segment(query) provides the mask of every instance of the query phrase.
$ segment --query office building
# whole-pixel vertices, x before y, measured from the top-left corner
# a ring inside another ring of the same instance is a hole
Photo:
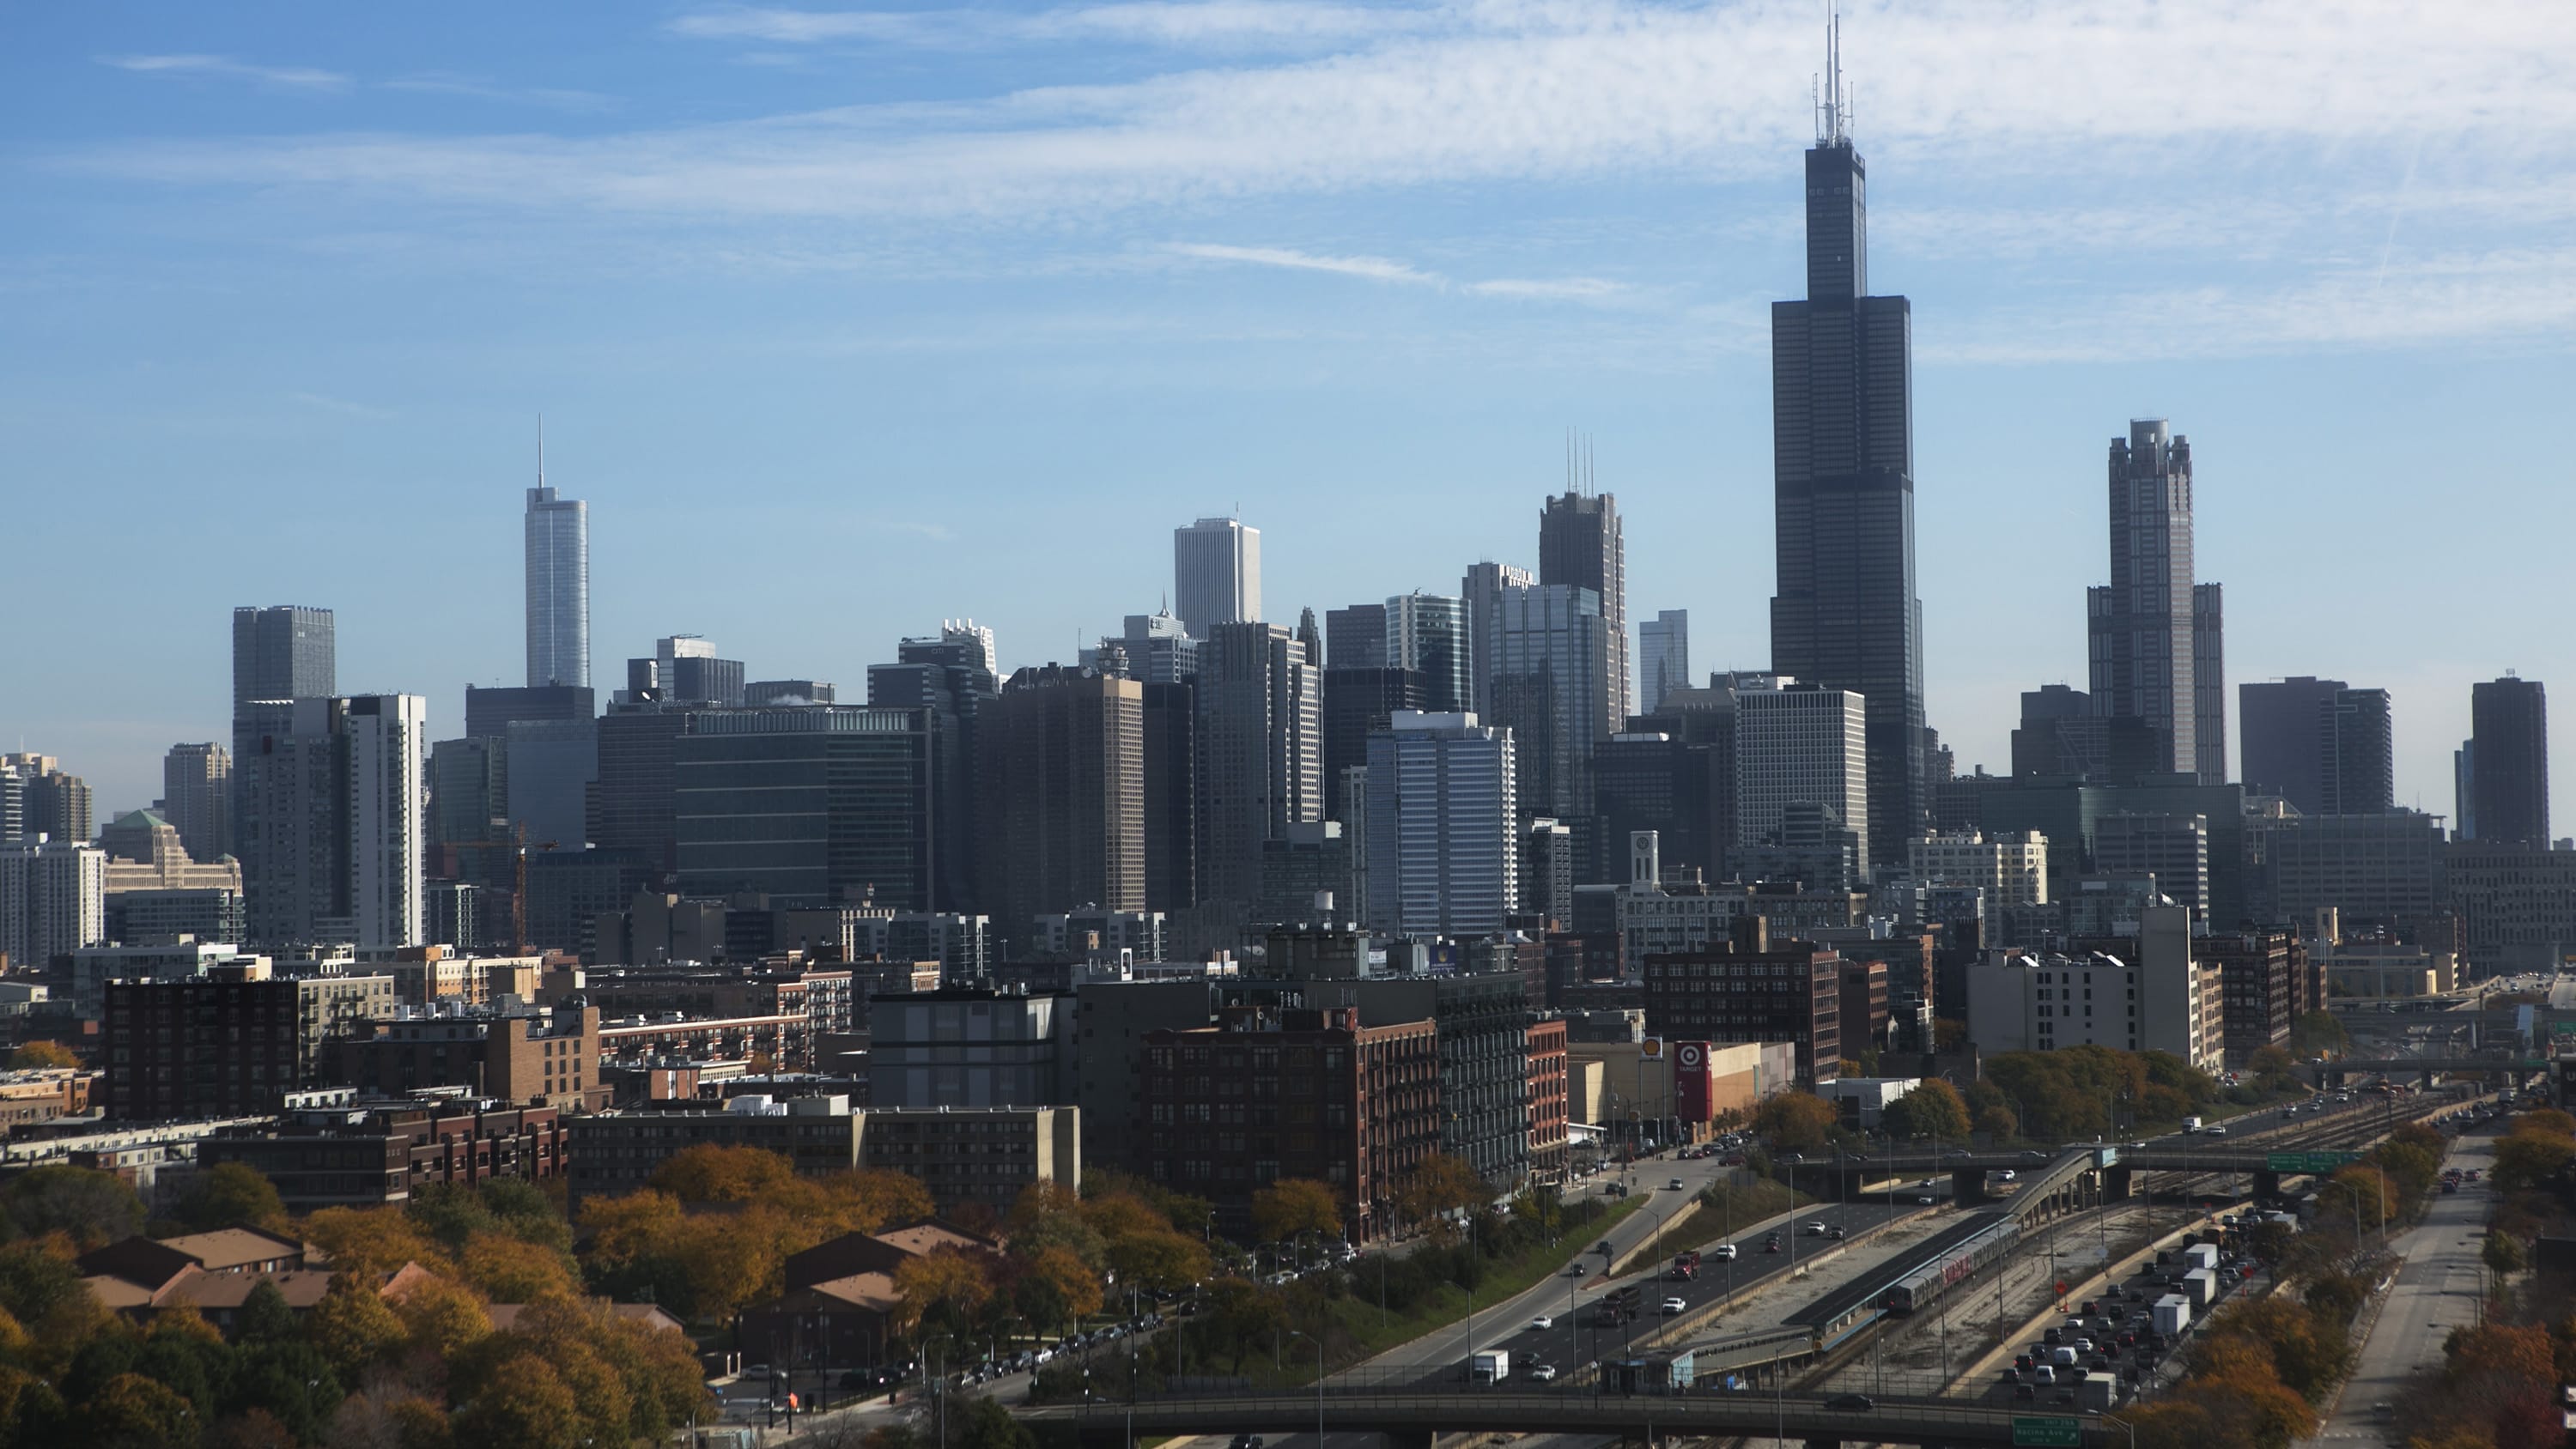
[[[1649,1037],[1710,1042],[1789,1042],[1796,1048],[1796,1075],[1809,1085],[1827,1082],[1838,1076],[1845,1046],[1841,1019],[1843,959],[1833,951],[1794,937],[1774,940],[1759,917],[1736,921],[1728,940],[1697,950],[1649,956],[1643,966],[1645,1029]]]
[[[2462,774],[2466,783],[2459,805],[2463,822],[2474,822],[2463,837],[2487,843],[2549,844],[2548,749],[2545,692],[2542,683],[2511,676],[2472,685],[2473,737],[2466,750],[2473,767]]]
[[[1324,1182],[1341,1202],[1348,1240],[1363,1243],[1387,1236],[1394,1227],[1394,1200],[1404,1176],[1441,1148],[1441,1053],[1437,1029],[1428,1020],[1365,1026],[1357,1009],[1231,1012],[1221,1026],[1154,1031],[1146,1037],[1142,1086],[1144,1176],[1172,1191],[1206,1197],[1216,1205],[1216,1225],[1237,1238],[1250,1238],[1252,1197],[1281,1178]]]
[[[1870,715],[1864,699],[1851,691],[1783,680],[1777,687],[1740,689],[1736,704],[1736,843],[1745,849],[1780,841],[1793,804],[1820,806],[1839,827],[1856,835],[1863,868],[1873,857],[1869,833],[1872,820],[1867,728]]]
[[[1613,632],[1598,594],[1589,588],[1553,583],[1502,590],[1499,598],[1494,665],[1490,678],[1493,713],[1478,715],[1479,721],[1509,731],[1516,748],[1520,807],[1530,815],[1550,815],[1588,834],[1594,815],[1589,768],[1595,746],[1615,732],[1614,698],[1607,690]]]
[[[1688,611],[1666,610],[1639,624],[1637,669],[1640,713],[1654,714],[1669,691],[1692,687],[1688,641]]]
[[[1909,847],[1909,876],[1917,886],[1962,888],[1978,890],[1980,921],[1986,940],[1999,939],[2013,913],[2048,904],[2049,842],[2039,831],[2027,830],[1990,839],[1978,831],[1935,833],[1916,839]]]
[[[586,844],[589,802],[599,771],[599,721],[586,715],[575,719],[509,722],[505,732],[507,812],[512,832],[523,829],[530,850],[579,851]]]
[[[1436,1027],[1440,1093],[1439,1150],[1464,1158],[1489,1183],[1508,1191],[1528,1174],[1527,1091],[1528,1008],[1525,981],[1516,973],[1492,972],[1454,976],[1368,979],[1330,988],[1332,999],[1355,1002],[1364,1028],[1428,1021]],[[1270,941],[1273,970],[1292,955],[1275,932]],[[1323,973],[1311,966],[1291,971],[1309,978]]]
[[[105,1110],[112,1119],[149,1120],[276,1114],[289,1093],[320,1087],[327,1042],[357,1033],[361,1022],[395,1015],[394,978],[381,975],[262,980],[254,966],[181,981],[109,981],[105,986],[100,1058],[107,1070]]]
[[[745,668],[742,661],[719,658],[714,643],[698,635],[675,635],[658,639],[654,656],[630,659],[627,666],[627,688],[616,697],[619,703],[658,701],[666,705],[697,705],[733,708],[744,705]]]
[[[599,764],[590,839],[600,849],[632,851],[660,875],[677,871],[674,769],[678,739],[686,725],[687,711],[651,700],[616,703],[597,720]]]
[[[1326,668],[1336,670],[1383,669],[1389,667],[1388,606],[1381,604],[1360,604],[1327,611],[1325,616]]]
[[[1071,1105],[1076,1102],[1075,999],[1064,995],[1011,995],[984,989],[947,987],[935,992],[875,996],[868,1001],[870,1105],[877,1108],[936,1108]]]
[[[2088,590],[2088,632],[2092,703],[2108,723],[2111,764],[2115,774],[2170,773],[2198,770],[2193,601],[2192,465],[2188,439],[2171,436],[2164,420],[2136,420],[2128,437],[2111,441],[2108,466],[2108,522],[2111,583]]]
[[[1039,915],[1032,923],[1028,950],[1056,957],[1117,957],[1123,954],[1138,963],[1165,961],[1165,917],[1159,912],[1087,908]]]
[[[1122,635],[1105,637],[1085,661],[1103,673],[1161,685],[1183,684],[1197,677],[1200,642],[1180,619],[1165,611],[1150,615],[1125,616]]]
[[[2196,922],[2208,924],[2210,862],[2209,823],[2203,816],[2121,812],[2101,817],[2094,826],[2092,857],[2095,871],[2107,875],[2153,875],[2161,895],[2189,911]]]
[[[1016,671],[997,699],[984,705],[978,742],[983,884],[979,894],[1010,943],[1027,943],[1036,916],[1088,908],[1140,912],[1146,906],[1143,684],[1050,665]]]
[[[1924,728],[1923,646],[1914,549],[1910,305],[1904,297],[1868,295],[1864,164],[1846,129],[1848,114],[1837,71],[1832,74],[1816,143],[1805,155],[1806,298],[1773,304],[1776,578],[1771,623],[1773,672],[1856,694],[1865,702],[1868,821],[1851,826],[1879,851],[1899,860],[1930,808]]]
[[[1144,887],[1146,909],[1168,913],[1186,909],[1197,901],[1196,703],[1194,685],[1188,682],[1142,682]]]
[[[1208,640],[1217,624],[1262,620],[1260,531],[1232,518],[1210,518],[1175,530],[1175,612],[1193,638]]]
[[[353,1023],[349,1033],[330,1044],[338,1078],[368,1096],[407,1096],[424,1090],[455,1089],[517,1105],[542,1105],[569,1111],[593,1111],[607,1108],[613,1095],[600,1076],[602,1013],[598,1006],[587,1005],[545,1013],[465,1009],[429,1013],[411,1007]]]
[[[861,1168],[903,1172],[921,1183],[941,1212],[949,1212],[971,1203],[1006,1216],[1024,1190],[1042,1181],[1078,1191],[1082,1178],[1081,1111],[1073,1106],[888,1108],[872,1105],[859,1115],[859,1151]]]
[[[1196,688],[1198,898],[1250,902],[1259,896],[1262,841],[1284,837],[1289,824],[1322,819],[1325,812],[1321,746],[1321,674],[1289,631],[1277,625],[1244,622],[1215,624],[1205,641]]]
[[[83,778],[63,773],[56,757],[30,753],[0,754],[0,790],[8,797],[0,802],[0,844],[29,840],[41,834],[55,840],[87,842],[95,835],[93,795]]]
[[[2554,975],[2570,949],[2576,949],[2576,852],[2513,842],[2453,841],[2445,854],[2445,877],[2451,910],[2458,924],[2458,940],[2472,962],[2490,974],[2529,970]]]
[[[0,953],[14,972],[41,971],[57,959],[104,940],[106,852],[83,841],[57,840],[34,834],[15,844],[0,844]]]
[[[2195,742],[2197,770],[2205,783],[2216,784],[2226,781],[2226,690],[2225,685],[2223,584],[2199,582],[2192,587],[2193,663],[2196,698]]]
[[[745,687],[745,703],[749,708],[772,705],[837,704],[837,688],[832,682],[807,679],[750,681]]]
[[[1969,1035],[1983,1053],[2047,1051],[2094,1044],[2122,1051],[2163,1051],[2205,1071],[2223,1065],[2225,1034],[2219,967],[2194,961],[2189,914],[2179,907],[2159,906],[2145,910],[2138,934],[2121,955],[2098,950],[2066,955],[1997,949],[1971,964],[1967,971]]]
[[[2250,793],[2280,797],[2304,815],[2370,814],[2394,808],[2393,745],[2390,698],[2385,690],[2351,688],[2343,681],[2302,676],[2239,686],[2244,778]]]
[[[233,698],[237,720],[250,702],[328,696],[336,694],[335,627],[332,610],[297,606],[237,607],[233,613]],[[242,752],[237,744],[233,752],[238,763]]]
[[[1436,713],[1469,711],[1472,698],[1471,644],[1462,599],[1417,593],[1393,597],[1386,601],[1385,667],[1407,671],[1417,678],[1423,702],[1421,708]]]
[[[1261,892],[1249,915],[1249,922],[1261,925],[1294,925],[1308,922],[1362,919],[1363,883],[1358,878],[1360,826],[1336,820],[1290,823],[1284,836],[1262,841]]]
[[[509,753],[506,737],[469,737],[437,741],[432,744],[428,770],[431,805],[427,826],[430,845],[443,848],[507,841],[510,834],[508,763]]]
[[[1470,713],[1395,712],[1386,730],[1370,736],[1368,750],[1368,926],[1384,935],[1465,937],[1497,934],[1520,908],[1518,824],[1513,747],[1508,731],[1478,725]]]
[[[1590,590],[1597,598],[1607,637],[1607,649],[1599,667],[1603,676],[1599,696],[1613,726],[1633,712],[1634,699],[1629,667],[1624,562],[1624,532],[1614,495],[1570,490],[1548,499],[1543,507],[1539,540],[1539,584]]]
[[[938,793],[932,770],[933,724],[929,710],[805,706],[690,712],[674,745],[673,798],[679,889],[703,897],[757,891],[783,907],[855,904],[863,897],[894,912],[931,910]]]
[[[594,691],[586,686],[562,685],[480,688],[469,684],[466,689],[464,712],[466,738],[506,738],[510,725],[521,722],[588,721],[596,716]]]
[[[871,666],[867,674],[870,709],[926,711],[929,724],[929,764],[934,780],[935,850],[931,858],[930,897],[922,909],[959,910],[972,907],[982,870],[978,860],[980,728],[982,714],[998,691],[991,631],[968,622],[945,621],[939,635],[901,640],[895,664]]]
[[[1398,711],[1427,709],[1423,676],[1410,670],[1387,668],[1347,668],[1328,667],[1322,675],[1322,761],[1328,789],[1353,769],[1365,767],[1369,737],[1382,730]],[[1347,816],[1337,789],[1327,801],[1327,815],[1358,830],[1362,822]]]
[[[2293,1021],[2311,1008],[2302,998],[2307,954],[2297,935],[2285,929],[2214,933],[2195,942],[2194,951],[2206,970],[2214,968],[2219,974],[2223,1005],[2222,1040],[2225,1062],[2231,1068],[2243,1070],[2254,1052],[2270,1047],[2288,1048]]]
[[[365,695],[251,703],[254,755],[237,823],[251,938],[263,944],[342,943],[372,947],[420,944],[423,928],[425,699],[410,695]]]
[[[586,502],[559,497],[557,490],[544,484],[541,446],[538,485],[527,490],[525,514],[526,682],[531,687],[558,685],[587,687],[590,682],[589,563]]]
[[[162,813],[177,830],[190,857],[209,863],[233,854],[231,838],[231,754],[221,743],[205,743],[173,745],[165,756]]]
[[[108,892],[104,898],[105,940],[118,941],[169,939],[186,936],[215,941],[237,941],[246,937],[247,925],[244,893],[237,888],[134,889]]]
[[[2425,939],[2423,933],[2446,927],[2451,906],[2441,817],[2395,809],[2379,815],[2290,817],[2260,816],[2248,821],[2242,851],[2254,874],[2248,920],[2303,928],[2323,911],[2334,910],[2348,926],[2374,926],[2407,940]],[[2227,857],[2214,832],[2211,844],[2213,868]],[[2223,928],[2233,921],[2220,913],[2212,918]]]
[[[1530,571],[1516,566],[1487,561],[1470,565],[1463,576],[1461,598],[1468,625],[1472,699],[1471,711],[1490,723],[1495,719],[1492,686],[1501,655],[1502,601],[1506,591],[1533,587],[1538,581]]]
[[[2011,775],[2018,777],[2108,778],[2107,720],[2094,712],[2092,695],[2061,684],[2021,693],[2020,723],[2011,736]]]

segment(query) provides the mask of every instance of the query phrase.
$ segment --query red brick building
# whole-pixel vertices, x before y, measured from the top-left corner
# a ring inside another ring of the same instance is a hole
[[[1528,1157],[1534,1176],[1561,1179],[1568,1147],[1568,1123],[1570,1119],[1568,1029],[1562,1018],[1531,1023],[1526,1030],[1527,1073]]]
[[[435,1183],[470,1185],[503,1178],[542,1182],[562,1174],[567,1162],[567,1131],[555,1107],[516,1106],[489,1099],[423,1098],[401,1102],[357,1102],[291,1111],[273,1128],[244,1129],[207,1139],[198,1150],[202,1166],[238,1160],[263,1174],[276,1186],[288,1212],[302,1214],[332,1206],[366,1207],[401,1203]]]
[[[1412,1167],[1439,1150],[1441,1080],[1437,1025],[1429,1020],[1363,1028],[1354,1007],[1264,1013],[1243,1009],[1218,1027],[1148,1033],[1141,1096],[1146,1126],[1145,1167],[1152,1180],[1214,1201],[1220,1229],[1237,1236],[1249,1235],[1251,1197],[1262,1188],[1285,1177],[1322,1181],[1340,1197],[1352,1241],[1376,1238],[1391,1226],[1396,1184]]]
[[[1771,940],[1762,917],[1738,918],[1730,941],[1702,950],[1648,955],[1643,986],[1646,1032],[1651,1037],[1724,1043],[1758,1041],[1794,1043],[1799,1078],[1811,1084],[1838,1077],[1842,1051],[1842,959],[1836,952],[1799,939]]]

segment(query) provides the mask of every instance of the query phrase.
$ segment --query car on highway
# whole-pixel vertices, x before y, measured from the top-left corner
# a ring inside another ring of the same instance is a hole
[[[1687,1307],[1686,1301],[1679,1297],[1667,1297],[1662,1302],[1660,1311],[1663,1316],[1673,1316],[1678,1315],[1686,1311]]]
[[[1927,1194],[1917,1194],[1914,1200],[1916,1205],[1931,1206],[1935,1204],[1936,1200],[1933,1195]]]
[[[1854,1393],[1833,1396],[1825,1401],[1823,1406],[1826,1410],[1841,1412],[1869,1412],[1875,1408],[1874,1401],[1867,1395]]]
[[[1543,1383],[1552,1382],[1559,1372],[1553,1365],[1539,1364],[1529,1370],[1527,1376],[1534,1381]]]
[[[1824,1236],[1828,1230],[1828,1226],[1823,1220],[1811,1220],[1805,1224],[1803,1230],[1806,1235],[1815,1236]]]
[[[1539,1315],[1532,1318],[1528,1326],[1531,1331],[1549,1331],[1554,1327],[1554,1318],[1550,1315]]]
[[[1833,1241],[1843,1241],[1847,1239],[1847,1229],[1837,1226],[1830,1231],[1829,1238]]]
[[[1569,1266],[1567,1276],[1577,1278],[1585,1276],[1587,1270],[1583,1262],[1577,1261]]]
[[[1738,1247],[1733,1244],[1719,1244],[1709,1250],[1711,1255],[1720,1259],[1731,1261],[1738,1257]]]
[[[1782,1244],[1780,1238],[1774,1237],[1766,1241],[1763,1251],[1767,1254],[1779,1254],[1782,1250]]]

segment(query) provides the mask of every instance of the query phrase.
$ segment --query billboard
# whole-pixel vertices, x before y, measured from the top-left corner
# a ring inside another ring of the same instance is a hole
[[[1672,1053],[1674,1077],[1675,1115],[1686,1123],[1707,1123],[1713,1118],[1713,1089],[1711,1055],[1711,1043],[1684,1040],[1674,1044]]]

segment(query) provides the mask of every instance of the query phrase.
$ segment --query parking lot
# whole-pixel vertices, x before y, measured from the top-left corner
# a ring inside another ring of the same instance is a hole
[[[2255,1272],[2251,1260],[2221,1250],[2213,1276],[2214,1295],[2208,1304],[2189,1302],[2182,1249],[2168,1249],[2117,1287],[2074,1305],[2063,1320],[2020,1348],[2013,1361],[1982,1394],[1987,1402],[2103,1407],[2129,1399],[2171,1361],[2198,1325],[2227,1301]],[[2186,1299],[2189,1317],[2178,1332],[2158,1329],[2155,1304],[2175,1295]]]

